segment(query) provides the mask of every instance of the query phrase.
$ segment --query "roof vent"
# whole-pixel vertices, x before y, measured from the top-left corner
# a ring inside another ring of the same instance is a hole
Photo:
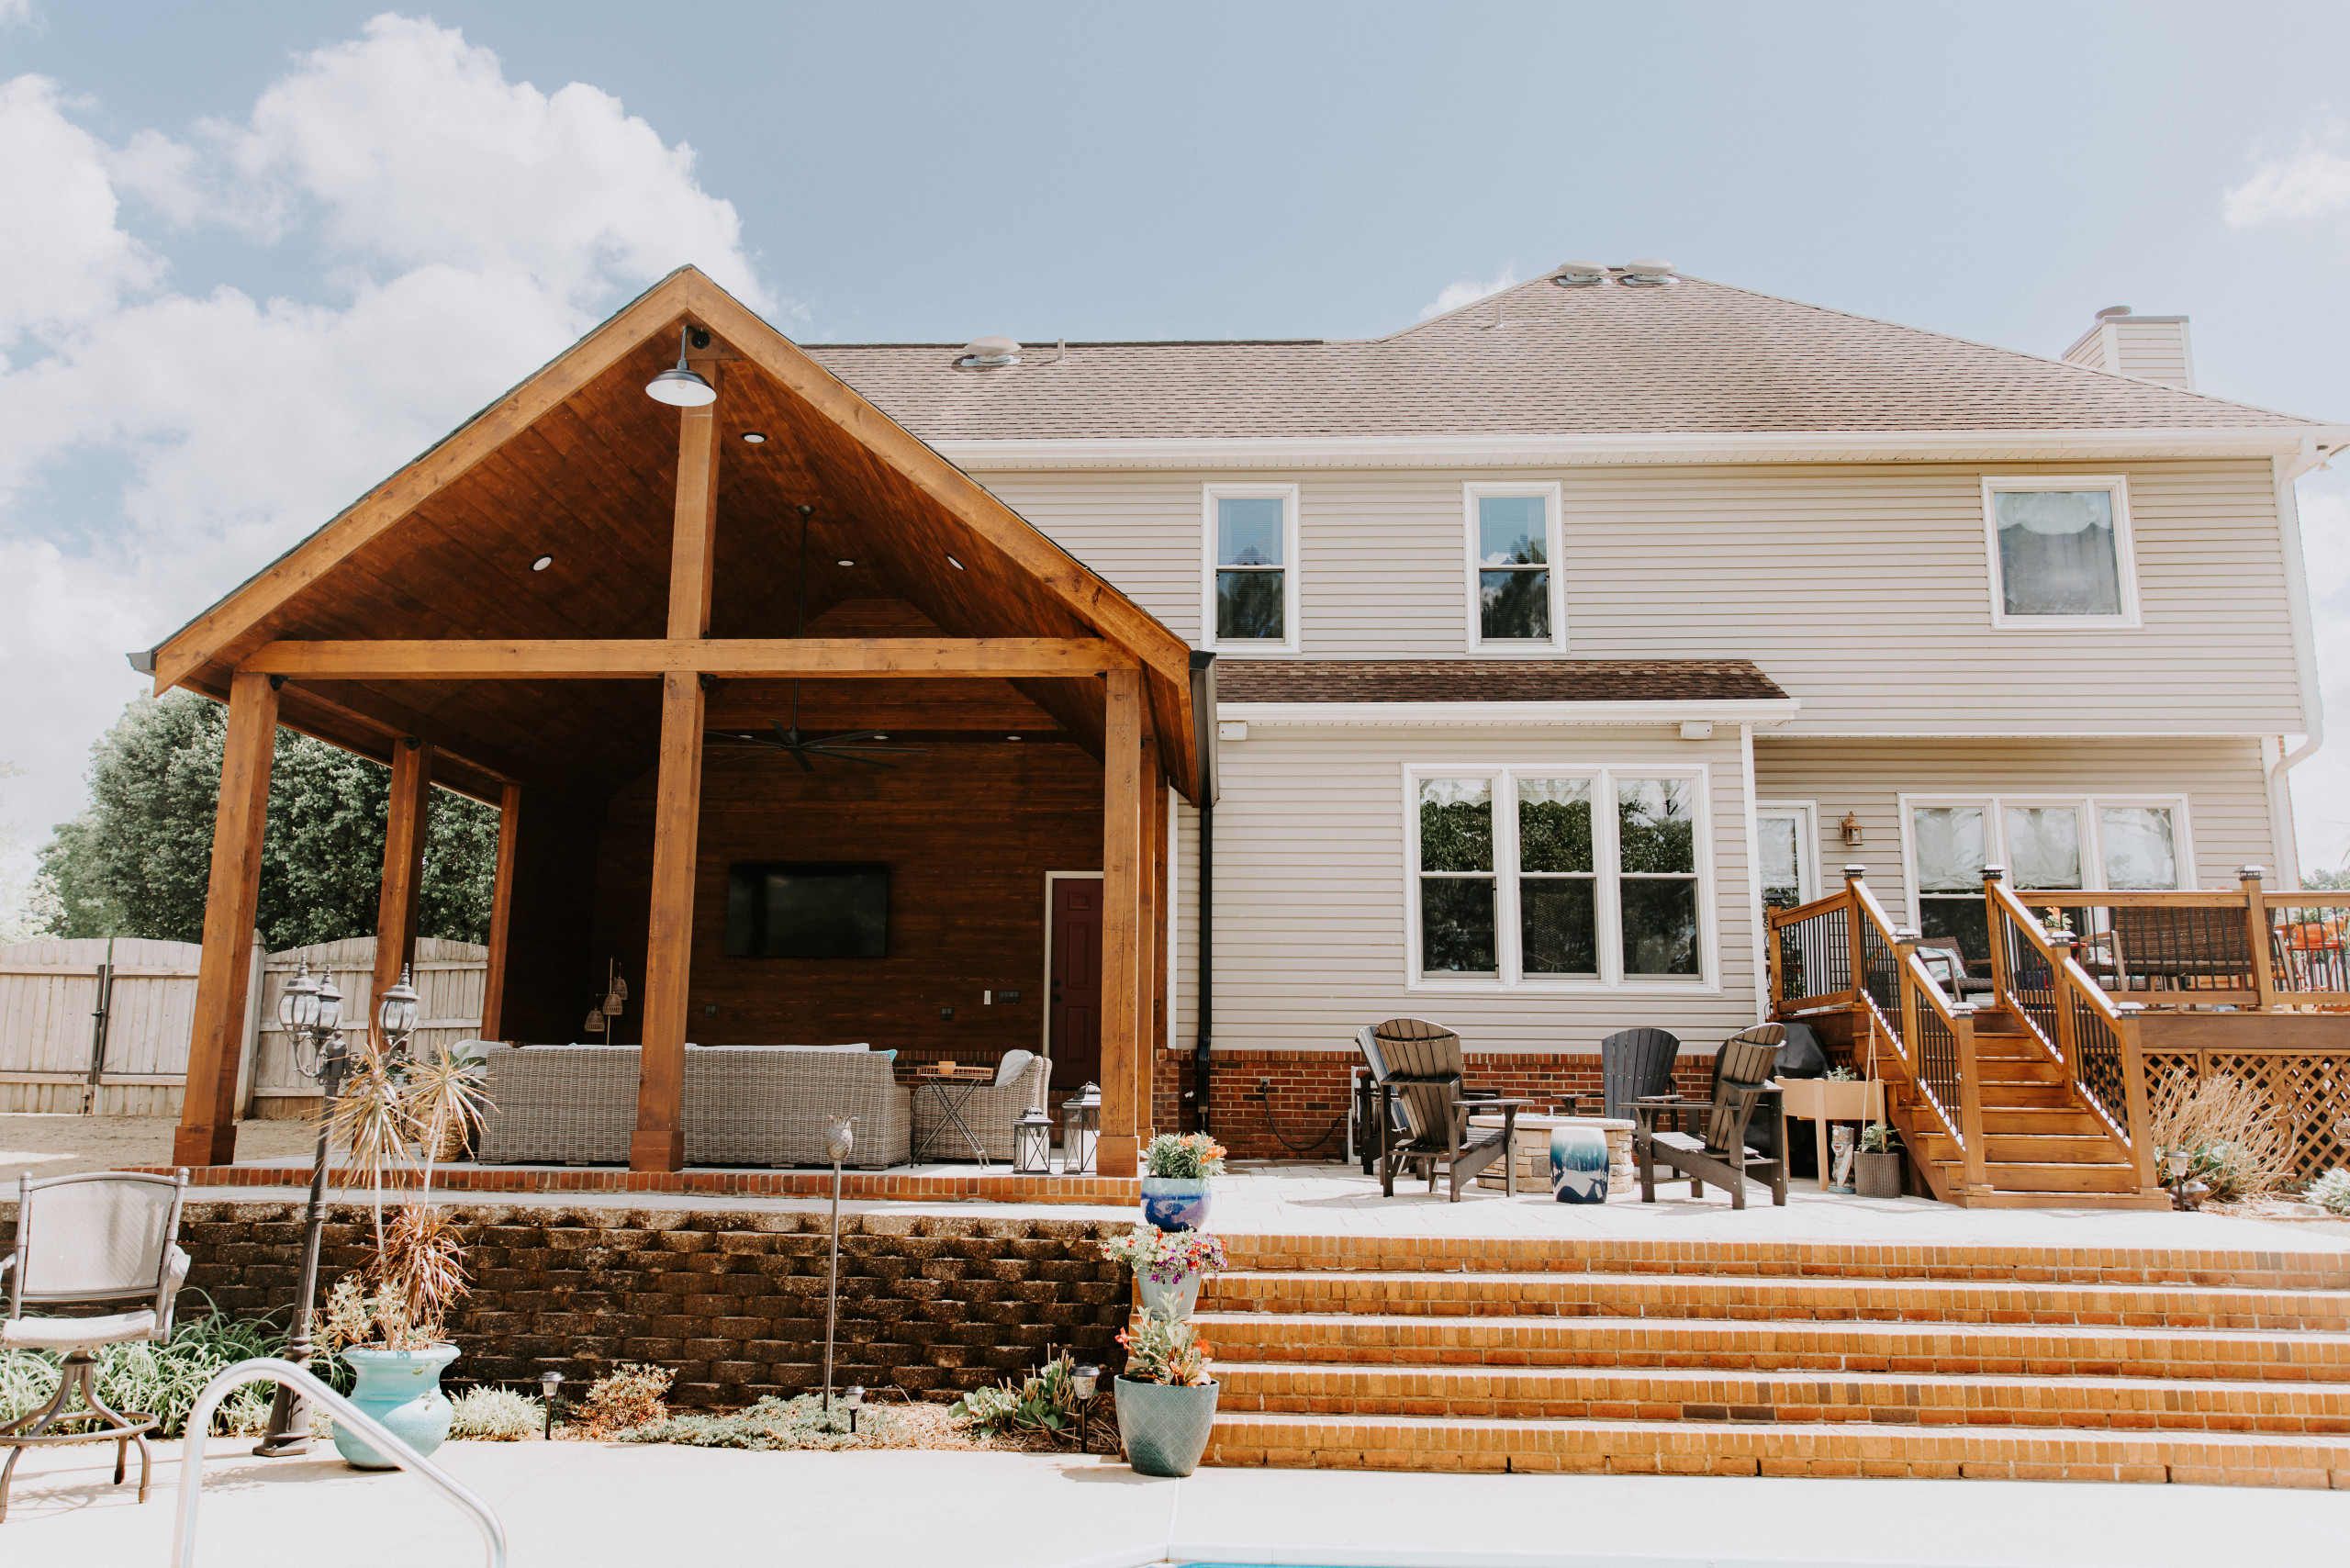
[[[1554,271],[1551,280],[1557,286],[1569,287],[1590,286],[1606,283],[1609,271],[1604,264],[1583,261],[1570,261],[1560,264]]]
[[[1013,365],[1020,363],[1019,353],[1021,346],[1016,341],[1002,336],[982,336],[968,343],[958,365],[964,368],[986,368]]]
[[[2133,308],[2126,305],[2119,305],[2106,308],[2097,312],[2097,319],[2100,320],[2131,316]]]
[[[1619,270],[1619,282],[1635,286],[1660,286],[1674,282],[1673,264],[1668,261],[1651,258],[1632,261]]]

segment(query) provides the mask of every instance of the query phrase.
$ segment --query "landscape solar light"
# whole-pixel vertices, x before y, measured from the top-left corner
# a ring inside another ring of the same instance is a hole
[[[565,1379],[560,1372],[551,1370],[542,1373],[539,1380],[542,1385],[544,1420],[543,1437],[551,1440],[553,1418],[560,1386]]]
[[[1102,1369],[1097,1365],[1089,1363],[1076,1366],[1071,1373],[1073,1392],[1079,1400],[1087,1401],[1095,1397]]]
[[[850,1429],[852,1436],[857,1433],[857,1415],[863,1405],[866,1391],[862,1385],[851,1384],[843,1392],[842,1404],[849,1412]]]

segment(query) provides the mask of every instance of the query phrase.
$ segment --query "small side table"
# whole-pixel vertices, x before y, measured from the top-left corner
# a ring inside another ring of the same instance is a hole
[[[1788,1120],[1807,1119],[1814,1124],[1818,1161],[1818,1188],[1824,1193],[1830,1189],[1829,1124],[1841,1121],[1865,1122],[1885,1120],[1884,1080],[1795,1079],[1775,1081],[1782,1092],[1779,1158],[1785,1161],[1788,1152]]]
[[[957,1070],[952,1075],[935,1072],[917,1073],[912,1091],[918,1105],[925,1092],[932,1097],[936,1118],[912,1151],[912,1162],[921,1164],[950,1129],[959,1136],[983,1170],[990,1168],[985,1147],[970,1130],[961,1112],[976,1090],[993,1082],[993,1073],[984,1070]]]

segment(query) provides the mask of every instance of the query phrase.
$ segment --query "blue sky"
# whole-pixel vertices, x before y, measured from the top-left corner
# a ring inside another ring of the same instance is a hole
[[[1567,257],[1664,256],[1704,276],[2033,352],[2059,353],[2105,304],[2191,316],[2201,389],[2300,413],[2350,418],[2350,317],[2334,295],[2350,254],[2350,106],[2340,86],[2350,7],[2335,6],[1043,6],[448,5],[377,21],[375,7],[317,3],[196,6],[0,0],[0,754],[27,770],[2,787],[21,842],[78,808],[86,747],[136,688],[118,654],[150,644],[676,261],[699,261],[805,340],[1372,335],[1409,323],[1444,295],[1536,274]],[[2305,856],[2339,863],[2350,836],[2350,473],[2302,482],[2328,688],[2344,738],[2296,775]]]

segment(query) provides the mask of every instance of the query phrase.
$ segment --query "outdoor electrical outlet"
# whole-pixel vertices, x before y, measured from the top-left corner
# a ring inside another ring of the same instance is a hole
[[[940,1018],[944,1021],[951,1021],[956,1014],[952,1006],[940,1008]]]

